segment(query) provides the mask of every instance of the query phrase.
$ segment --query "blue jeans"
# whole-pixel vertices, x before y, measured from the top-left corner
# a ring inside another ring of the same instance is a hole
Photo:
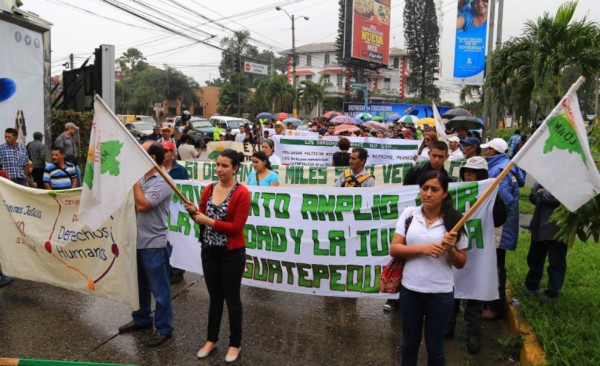
[[[542,279],[546,256],[548,256],[549,261],[548,270],[548,286],[545,294],[550,297],[557,297],[562,287],[566,272],[566,261],[567,247],[565,243],[558,241],[532,241],[527,257],[527,261],[529,268],[525,282],[527,289],[535,291],[539,290],[540,283]]]
[[[137,325],[145,325],[152,324],[151,305],[153,295],[156,301],[156,307],[154,319],[154,326],[157,332],[164,335],[168,335],[172,333],[172,329],[173,316],[171,290],[169,282],[168,265],[168,257],[167,248],[137,249],[138,282],[140,309],[133,312],[132,315],[133,319]]]
[[[402,366],[408,366],[417,365],[419,348],[421,341],[424,326],[425,329],[425,340],[428,356],[428,365],[445,365],[444,338],[447,325],[453,311],[454,299],[454,293],[422,293],[409,290],[402,286],[400,290],[400,310],[402,311],[403,331],[402,356]]]

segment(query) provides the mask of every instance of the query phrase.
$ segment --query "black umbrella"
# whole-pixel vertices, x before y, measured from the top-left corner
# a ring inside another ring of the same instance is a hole
[[[483,128],[482,124],[476,117],[468,116],[456,116],[446,122],[445,126],[448,128],[456,129],[460,128],[464,128],[468,130],[478,130]]]
[[[447,119],[449,120],[453,118],[453,117],[462,116],[472,117],[472,114],[468,111],[464,109],[460,108],[455,108],[450,110],[449,110],[441,116],[443,117],[441,118]]]

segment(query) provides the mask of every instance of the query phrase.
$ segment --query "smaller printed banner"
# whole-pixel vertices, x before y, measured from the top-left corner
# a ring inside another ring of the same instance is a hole
[[[131,194],[120,209],[116,210],[104,223],[94,230],[81,223],[78,214],[81,197],[81,189],[62,191],[48,191],[24,187],[0,178],[0,197],[4,204],[0,212],[0,230],[3,238],[0,247],[0,262],[4,274],[18,278],[44,283],[79,292],[119,301],[129,305],[134,309],[139,308],[137,280],[136,249],[136,225],[127,225],[136,220],[133,199]]]

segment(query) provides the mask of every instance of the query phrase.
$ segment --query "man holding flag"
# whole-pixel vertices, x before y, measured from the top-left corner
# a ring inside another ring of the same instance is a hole
[[[173,316],[171,293],[169,279],[169,256],[167,248],[167,218],[171,197],[173,192],[166,181],[158,172],[164,160],[165,150],[159,143],[149,141],[142,145],[159,167],[153,167],[134,185],[133,190],[137,215],[137,244],[138,278],[140,309],[132,313],[133,320],[119,328],[119,333],[125,333],[152,327],[153,322],[151,304],[151,296],[153,295],[156,301],[156,309],[154,319],[154,324],[156,331],[147,342],[148,347],[154,347],[161,344],[171,337]]]

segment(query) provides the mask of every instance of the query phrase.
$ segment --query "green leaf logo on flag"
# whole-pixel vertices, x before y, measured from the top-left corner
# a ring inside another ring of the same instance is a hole
[[[112,176],[118,176],[120,173],[120,163],[117,159],[121,152],[123,146],[123,142],[116,140],[111,141],[107,141],[100,144],[100,170],[101,174],[107,173]],[[94,172],[94,156],[92,151],[88,152],[88,157],[86,165],[86,170],[84,178],[84,182],[91,190],[93,186]]]
[[[587,158],[576,132],[575,122],[569,118],[567,112],[559,115],[552,117],[547,121],[548,129],[550,136],[546,141],[544,146],[543,153],[546,154],[550,153],[555,148],[561,150],[565,150],[571,153],[576,153],[580,155],[585,165],[587,166]]]

